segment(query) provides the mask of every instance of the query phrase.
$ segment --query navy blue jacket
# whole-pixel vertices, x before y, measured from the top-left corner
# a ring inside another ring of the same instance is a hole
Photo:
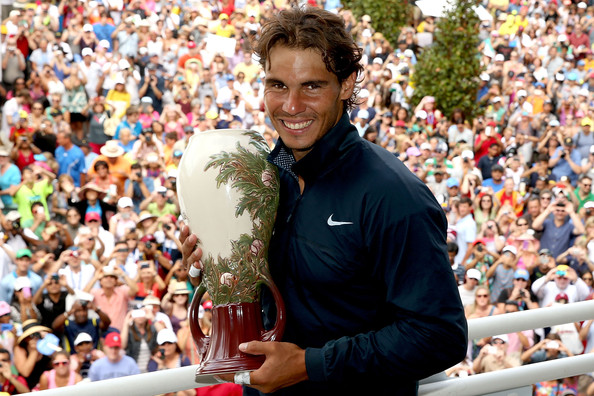
[[[337,125],[324,136],[304,158],[297,163],[281,141],[268,158],[279,168],[281,182],[280,203],[269,253],[271,274],[284,299],[287,312],[287,324],[283,341],[295,343],[306,350],[306,364],[309,381],[281,390],[277,394],[297,395],[338,394],[343,395],[416,394],[419,380],[463,361],[467,346],[467,327],[462,306],[446,250],[446,218],[429,189],[392,154],[380,147],[361,139],[345,112]],[[305,180],[304,192],[300,193],[297,174]]]

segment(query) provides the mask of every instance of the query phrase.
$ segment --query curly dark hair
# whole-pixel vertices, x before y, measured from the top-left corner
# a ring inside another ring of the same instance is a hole
[[[346,29],[343,19],[329,12],[316,8],[308,7],[296,8],[282,11],[263,26],[260,37],[255,47],[254,51],[259,57],[260,64],[265,71],[270,52],[274,46],[281,45],[290,48],[315,50],[320,53],[328,71],[336,75],[340,85],[354,73],[359,76],[363,70],[361,63],[362,52]],[[350,98],[344,101],[345,108],[351,109],[357,104],[356,97],[358,91],[357,87]]]

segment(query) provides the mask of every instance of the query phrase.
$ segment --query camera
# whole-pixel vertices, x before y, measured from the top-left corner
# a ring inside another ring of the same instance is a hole
[[[145,242],[145,247],[148,249],[152,249],[153,245],[152,242],[148,241],[149,242]]]
[[[562,152],[564,153],[561,153],[560,158],[564,159],[566,156],[566,152]]]
[[[476,248],[477,251],[479,252],[483,252],[483,246],[479,244]]]
[[[557,203],[556,206],[559,207],[565,207],[565,203],[563,202],[559,202],[561,203]]]
[[[168,224],[164,224],[166,225],[163,225],[163,228],[168,231],[172,229],[172,226]]]
[[[89,302],[86,300],[82,301],[81,300],[81,305],[84,309],[85,308],[87,307]]]
[[[21,226],[19,221],[13,221],[11,224],[14,230],[15,229],[20,229]]]
[[[60,281],[59,280],[59,275],[57,274],[53,274],[51,279],[56,282]]]

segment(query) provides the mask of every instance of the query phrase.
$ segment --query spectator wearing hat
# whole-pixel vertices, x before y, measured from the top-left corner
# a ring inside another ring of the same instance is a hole
[[[572,246],[555,259],[558,264],[565,264],[574,269],[580,278],[585,274],[594,271],[594,263],[591,262],[588,256],[588,251],[586,245],[586,239],[582,238],[578,238]]]
[[[17,112],[18,118],[16,118],[15,123],[10,129],[9,138],[10,142],[18,145],[18,142],[25,140],[21,138],[32,137],[34,132],[33,128],[29,126],[28,119],[29,115],[25,110],[21,110]],[[35,153],[39,155],[39,152]]]
[[[30,288],[29,293],[33,296],[41,286],[43,282],[40,276],[35,273],[30,269],[32,254],[31,250],[27,249],[21,249],[16,252],[16,269],[7,275],[0,281],[0,301],[12,301],[14,290],[15,292],[17,286],[20,290],[25,287]],[[24,283],[26,278],[29,282],[28,285]],[[16,281],[20,278],[19,282]]]
[[[85,184],[86,178],[85,156],[82,150],[77,146],[72,143],[72,137],[70,132],[59,131],[57,135],[57,143],[59,147],[56,148],[55,157],[59,165],[58,176],[65,174],[71,175],[75,188]]]
[[[549,249],[554,257],[557,257],[570,247],[574,238],[579,235],[583,234],[585,231],[583,224],[573,209],[573,204],[565,198],[558,196],[555,201],[552,203],[533,221],[532,228],[537,231],[542,231],[541,241],[541,247]]]
[[[41,354],[37,348],[38,341],[44,338],[46,334],[51,333],[51,329],[40,325],[35,319],[29,319],[22,324],[22,333],[18,338],[13,352],[14,364],[19,374],[25,378],[29,389],[33,389],[38,383],[43,372],[51,368],[51,357]]]
[[[169,284],[168,290],[162,301],[162,310],[170,317],[174,333],[177,334],[181,327],[181,323],[188,320],[188,310],[190,290],[188,288],[185,281],[180,281],[172,280]]]
[[[92,363],[97,360],[104,357],[105,355],[101,350],[97,349],[93,346],[93,339],[90,334],[84,332],[80,332],[74,341],[74,352],[70,356],[70,367],[76,372],[81,375],[83,379],[88,377],[89,370]]]
[[[499,153],[495,151],[491,152],[491,157],[496,158],[500,153],[503,144],[501,140],[501,135],[497,132],[496,127],[497,125],[493,122],[485,123],[484,119],[478,119],[476,127],[476,137],[474,141],[474,155],[476,164],[481,164],[481,158],[489,153],[492,145],[495,144],[500,147]],[[489,164],[494,159],[490,159],[485,165],[477,165],[481,171],[485,168],[490,169]]]
[[[480,271],[474,268],[471,268],[466,271],[465,278],[465,282],[461,285],[458,286],[458,290],[464,307],[473,303],[475,298],[475,293],[477,288],[480,283],[482,275]]]
[[[215,35],[227,38],[235,37],[235,27],[230,23],[229,19],[229,15],[223,12],[218,16],[219,23],[214,27],[212,31]]]
[[[148,365],[148,371],[150,372],[167,369],[189,366],[190,362],[188,358],[182,354],[177,343],[177,337],[172,330],[166,328],[159,331],[157,335],[157,343],[160,349],[155,353],[154,353]],[[190,390],[183,395],[191,395],[195,394],[195,390]]]
[[[96,270],[92,281],[86,286],[84,291],[89,292],[94,295],[94,301],[95,305],[105,312],[111,320],[111,326],[119,330],[122,329],[126,314],[129,301],[136,295],[138,289],[133,279],[129,278],[123,270],[119,267],[112,267],[106,266],[101,269]],[[96,281],[100,282],[100,288],[92,288]],[[124,285],[118,285],[119,278],[123,281]]]
[[[538,301],[530,287],[530,274],[527,269],[519,268],[515,270],[513,277],[513,286],[502,290],[497,300],[497,306],[500,312],[504,312],[507,308],[508,303],[513,303],[518,309],[516,310],[526,310],[539,308]]]
[[[75,341],[81,333],[86,333],[90,335],[93,341],[93,348],[97,348],[98,343],[101,333],[107,330],[111,324],[111,320],[108,315],[99,308],[94,305],[93,301],[85,300],[77,300],[72,305],[68,311],[65,311],[54,320],[52,327],[57,334],[64,334],[65,340],[64,346],[67,351],[74,352]],[[94,311],[99,317],[89,318],[89,310]]]
[[[118,212],[109,219],[109,232],[114,235],[116,240],[120,240],[124,238],[127,233],[130,229],[135,229],[138,217],[134,210],[133,200],[129,197],[124,196],[118,200],[117,206]]]
[[[519,363],[509,356],[507,352],[508,348],[508,336],[504,334],[492,336],[491,343],[482,347],[477,357],[473,362],[473,369],[476,374],[496,371],[519,366]]]
[[[518,256],[517,250],[514,246],[508,245],[503,248],[501,256],[499,257],[487,271],[486,276],[489,281],[491,289],[491,302],[496,302],[503,289],[513,287],[513,282]]]
[[[169,316],[162,312],[160,306],[161,304],[160,299],[152,295],[148,295],[142,302],[143,308],[145,310],[147,317],[154,325],[157,332],[165,328],[172,330],[172,325]]]
[[[94,183],[90,182],[85,185],[80,190],[78,194],[77,200],[69,199],[69,204],[77,209],[81,217],[81,222],[84,221],[86,223],[89,219],[86,217],[88,213],[96,213],[100,221],[101,225],[104,229],[109,229],[109,225],[107,221],[107,212],[116,212],[118,208],[102,199],[106,197],[106,192]]]
[[[41,318],[41,314],[35,305],[32,300],[31,285],[29,278],[23,276],[16,279],[14,283],[14,291],[11,303],[11,318],[13,322],[20,325],[30,319],[33,319],[39,321]]]
[[[552,305],[557,295],[564,292],[568,297],[568,302],[571,303],[585,300],[589,294],[589,288],[571,267],[564,265],[560,265],[550,270],[545,276],[538,279],[532,284],[532,290],[539,299],[539,303],[540,307],[544,307]]]
[[[551,175],[554,180],[558,181],[563,176],[567,176],[570,180],[572,184],[576,183],[579,175],[582,171],[581,165],[581,157],[579,151],[574,149],[574,140],[570,137],[568,137],[563,140],[563,145],[557,148],[555,152],[551,157],[549,161],[549,166],[552,170]]]
[[[17,374],[13,374],[12,369],[12,365],[11,352],[5,348],[0,348],[0,381],[2,392],[9,395],[29,393],[30,390],[24,377]]]
[[[111,332],[106,335],[103,347],[105,357],[98,359],[91,364],[88,377],[93,381],[97,381],[133,375],[141,373],[135,361],[131,357],[121,353],[122,344],[120,334],[116,332]]]
[[[141,373],[147,372],[147,367],[153,351],[157,349],[157,332],[153,324],[148,320],[145,309],[133,309],[127,313],[123,328],[121,333],[122,339],[122,348],[126,350],[126,355],[131,357],[136,361]]]

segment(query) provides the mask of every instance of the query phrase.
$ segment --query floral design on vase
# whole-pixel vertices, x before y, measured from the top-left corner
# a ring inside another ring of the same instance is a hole
[[[211,253],[202,259],[204,271],[203,284],[211,297],[215,305],[233,303],[254,302],[258,296],[259,287],[264,283],[270,284],[270,276],[267,263],[267,253],[266,245],[271,238],[278,202],[279,177],[276,168],[266,160],[268,153],[268,147],[263,137],[255,131],[246,131],[242,134],[250,136],[249,144],[257,150],[251,151],[237,143],[235,152],[222,152],[211,156],[204,170],[215,168],[219,170],[216,180],[218,189],[226,185],[241,192],[239,201],[236,207],[235,217],[242,216],[246,211],[252,222],[251,234],[241,234],[239,239],[231,241],[231,255],[227,257],[213,257]]]

